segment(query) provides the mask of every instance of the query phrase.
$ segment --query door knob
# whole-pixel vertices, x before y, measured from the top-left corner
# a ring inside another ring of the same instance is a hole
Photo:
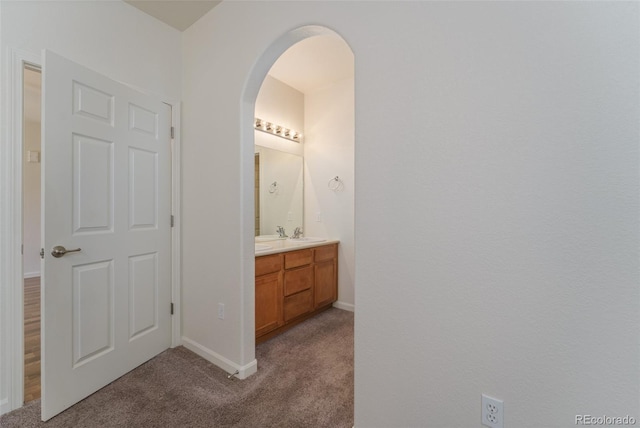
[[[78,252],[82,250],[79,248],[71,250],[67,250],[64,246],[56,246],[52,249],[51,253],[53,257],[59,258],[70,252]]]

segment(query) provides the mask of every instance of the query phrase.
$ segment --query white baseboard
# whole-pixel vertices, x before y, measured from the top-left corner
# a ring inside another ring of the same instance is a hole
[[[27,279],[31,278],[40,277],[40,272],[28,272],[23,274],[23,278]]]
[[[183,346],[193,352],[210,362],[221,368],[230,374],[234,373],[237,369],[238,373],[236,377],[240,379],[244,379],[257,372],[257,360],[254,360],[248,364],[243,366],[238,365],[224,357],[196,342],[183,336],[182,339]]]
[[[339,301],[337,301],[333,303],[333,307],[344,310],[352,312],[355,312],[355,305],[353,304],[348,303]]]

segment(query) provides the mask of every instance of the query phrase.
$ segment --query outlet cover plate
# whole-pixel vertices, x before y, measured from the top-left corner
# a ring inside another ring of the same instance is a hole
[[[481,421],[482,425],[493,428],[504,428],[504,405],[503,401],[486,395],[482,393],[482,419]]]

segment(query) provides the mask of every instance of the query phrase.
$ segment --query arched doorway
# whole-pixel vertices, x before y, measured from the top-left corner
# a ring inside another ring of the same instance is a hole
[[[256,142],[254,135],[254,120],[256,116],[256,104],[261,87],[272,67],[283,55],[297,46],[322,36],[337,39],[345,46],[353,63],[353,53],[344,39],[332,30],[319,26],[306,26],[286,33],[270,45],[256,62],[245,85],[242,99],[241,142],[243,180],[242,191],[243,211],[243,256],[244,266],[243,271],[244,323],[243,327],[245,350],[252,349],[255,336],[254,275],[253,263],[254,259],[253,240],[256,228],[254,213],[254,179],[255,163],[254,150]],[[354,310],[353,270],[354,258],[353,243],[353,220],[351,220],[350,226],[333,228],[329,227],[330,221],[325,221],[324,214],[320,207],[322,202],[315,199],[311,201],[311,193],[315,194],[315,187],[321,188],[330,193],[327,189],[327,180],[343,173],[347,169],[348,192],[339,196],[346,200],[350,197],[350,210],[346,215],[353,219],[353,194],[354,188],[353,171],[354,167],[353,154],[354,124],[353,117],[353,64],[350,77],[350,118],[349,129],[344,132],[350,139],[352,156],[347,160],[340,156],[346,165],[337,172],[330,168],[314,165],[315,178],[308,169],[305,161],[305,200],[304,229],[324,227],[323,231],[341,240],[341,272],[344,277],[339,283],[346,284],[340,291],[348,300],[335,305],[343,309]],[[283,82],[296,87],[297,83],[288,83],[284,77]],[[309,185],[309,180],[313,180],[314,187]],[[299,88],[300,92],[305,92],[305,88]],[[301,129],[304,135],[306,130]],[[327,176],[326,180],[321,177]]]

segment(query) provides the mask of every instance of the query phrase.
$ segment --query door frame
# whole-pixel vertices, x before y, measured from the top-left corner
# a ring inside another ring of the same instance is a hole
[[[6,398],[0,389],[0,414],[22,407],[24,399],[24,366],[23,283],[22,235],[23,221],[23,106],[22,92],[23,88],[23,67],[28,66],[42,69],[42,56],[18,49],[9,49],[9,63],[7,68],[6,85],[7,92],[3,109],[4,113],[2,123],[6,124],[3,139],[9,143],[0,145],[0,169],[2,173],[0,183],[0,232],[4,238],[0,243],[0,355],[0,370],[6,370],[7,376],[6,383],[7,387]],[[180,256],[181,240],[181,159],[180,128],[181,106],[179,100],[160,97],[162,101],[171,107],[171,124],[174,129],[174,136],[171,141],[171,170],[172,174],[171,207],[174,218],[174,226],[171,231],[171,292],[174,309],[171,328],[171,347],[181,346],[181,260]],[[125,83],[128,87],[149,95],[148,91]]]

